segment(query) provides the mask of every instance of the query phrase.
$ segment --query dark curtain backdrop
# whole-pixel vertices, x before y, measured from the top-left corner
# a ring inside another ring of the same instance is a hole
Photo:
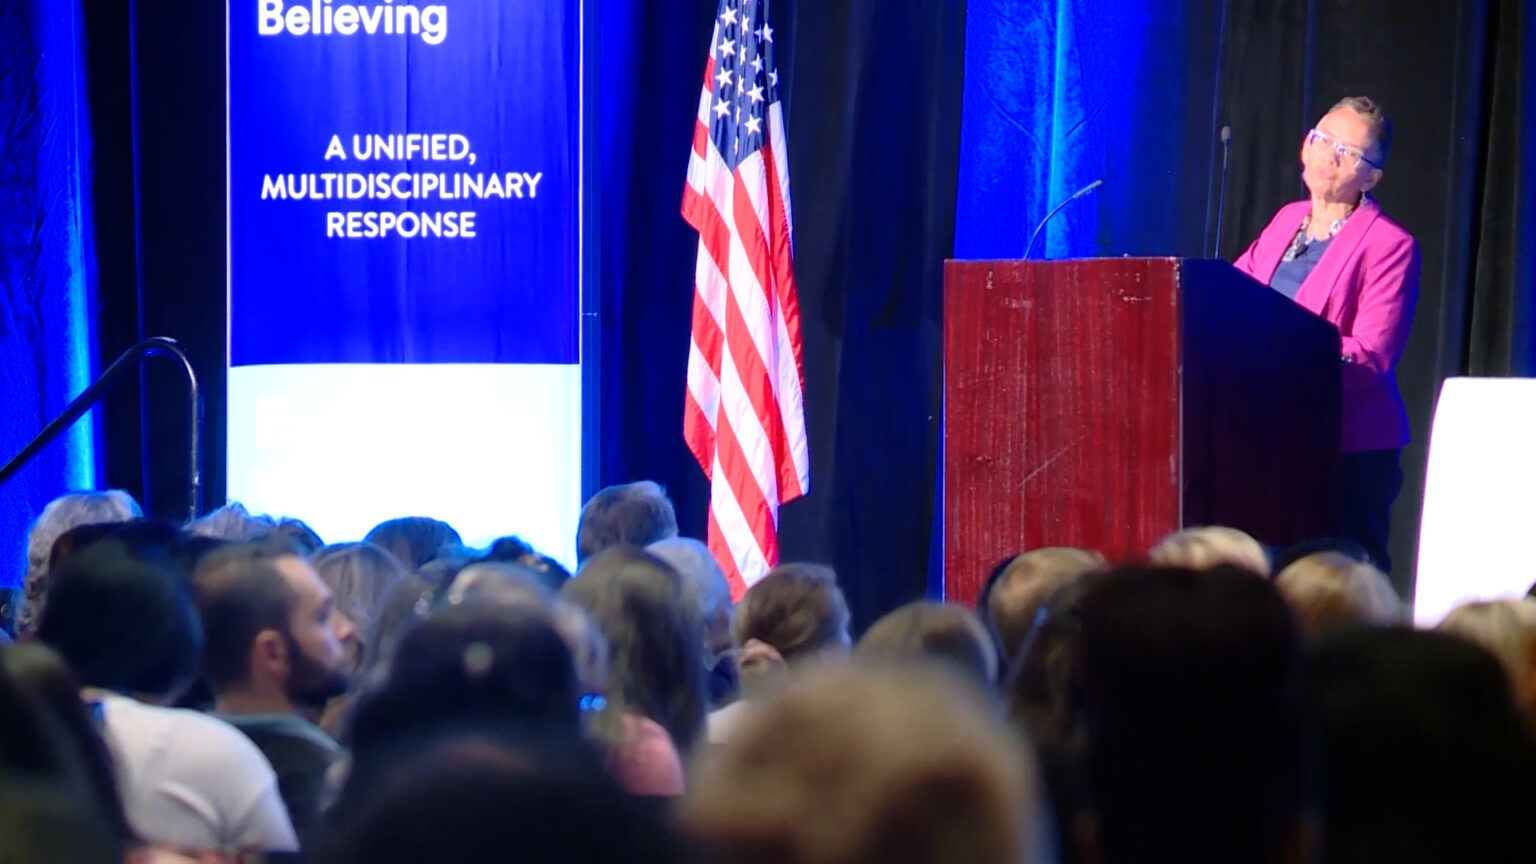
[[[1449,375],[1529,375],[1536,371],[1531,342],[1533,315],[1530,251],[1536,238],[1530,170],[1536,151],[1532,110],[1531,19],[1527,4],[1518,0],[1437,0],[1409,3],[1375,0],[1313,2],[1232,3],[1220,76],[1219,115],[1234,128],[1231,187],[1222,255],[1232,259],[1254,237],[1281,203],[1303,196],[1295,155],[1303,132],[1341,96],[1363,92],[1381,100],[1396,124],[1396,141],[1377,195],[1385,210],[1416,236],[1423,256],[1421,291],[1412,334],[1397,373],[1413,427],[1413,441],[1404,452],[1405,487],[1393,514],[1394,582],[1411,590],[1430,423],[1442,380]]]
[[[1404,461],[1410,481],[1397,510],[1395,559],[1412,564],[1427,426],[1439,383],[1447,374],[1530,374],[1534,180],[1525,157],[1533,148],[1531,18],[1519,0],[1174,0],[1170,2],[851,0],[836,3],[778,0],[774,7],[790,141],[797,271],[803,310],[813,492],[781,514],[785,555],[831,561],[843,576],[860,626],[929,585],[939,407],[940,264],[950,253],[1019,255],[1028,226],[1057,192],[1102,175],[1102,193],[1051,229],[1049,254],[1200,254],[1212,243],[1219,126],[1235,129],[1221,256],[1233,258],[1280,204],[1301,194],[1295,160],[1302,132],[1337,96],[1360,91],[1382,98],[1398,122],[1398,142],[1380,196],[1386,209],[1417,235],[1425,255],[1424,285],[1414,333],[1400,371],[1417,439]],[[88,176],[99,299],[93,309],[99,355],[109,358],[144,334],[169,334],[188,344],[208,386],[209,501],[222,500],[224,311],[222,5],[80,0],[93,160]],[[702,533],[707,490],[680,437],[695,240],[678,213],[713,1],[607,0],[599,12],[601,483],[653,477],[671,489],[686,531]],[[125,392],[106,407],[99,481],[146,496],[150,510],[172,516],[182,508],[181,405],[168,370],[152,369],[141,392]],[[28,11],[54,5],[40,0],[10,0]],[[1006,115],[989,132],[986,110]]]
[[[952,244],[963,57],[964,4],[923,0],[853,0],[837,3],[779,0],[772,5],[789,144],[796,278],[801,304],[811,476],[810,493],[781,510],[783,558],[831,561],[838,569],[858,626],[925,591],[934,492],[933,469],[939,432],[940,270]],[[604,105],[603,248],[604,383],[602,468],[605,483],[649,477],[664,483],[675,497],[683,530],[702,537],[709,490],[680,438],[696,238],[678,214],[715,3],[640,0],[621,24],[609,15],[602,33]]]
[[[1054,202],[1096,176],[1106,181],[1096,197],[1075,203],[1054,222],[1042,247],[1052,255],[1209,255],[1214,248],[1221,159],[1219,129],[1231,125],[1230,172],[1218,256],[1235,259],[1283,203],[1304,197],[1297,156],[1305,131],[1341,96],[1366,93],[1382,101],[1396,123],[1397,140],[1378,196],[1387,211],[1417,236],[1425,263],[1414,330],[1398,372],[1415,433],[1403,460],[1407,480],[1393,519],[1394,581],[1411,589],[1429,427],[1441,380],[1453,374],[1532,374],[1532,197],[1536,182],[1524,166],[1533,149],[1531,18],[1520,0],[1166,0],[1064,0],[1054,3],[971,0],[968,27],[966,102],[958,194],[956,257],[1015,257],[1034,221]]]

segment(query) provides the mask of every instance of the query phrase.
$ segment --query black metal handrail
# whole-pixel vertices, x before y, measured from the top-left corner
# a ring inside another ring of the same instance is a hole
[[[197,377],[187,354],[175,340],[167,337],[151,337],[133,346],[116,359],[98,378],[67,406],[61,415],[49,424],[19,453],[0,468],[0,486],[17,473],[53,440],[99,402],[106,392],[126,371],[137,366],[143,360],[153,356],[172,356],[179,360],[187,378],[189,393],[189,475],[188,520],[197,518],[201,509],[202,477],[202,401]]]

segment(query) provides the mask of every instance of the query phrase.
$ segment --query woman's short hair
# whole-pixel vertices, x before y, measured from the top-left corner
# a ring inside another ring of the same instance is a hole
[[[622,732],[620,714],[645,716],[662,726],[672,737],[679,751],[687,751],[703,732],[707,702],[702,655],[702,629],[696,613],[684,602],[680,577],[667,563],[635,546],[621,545],[605,549],[585,562],[575,577],[562,588],[560,597],[582,608],[596,621],[609,646],[608,709],[595,725],[598,736],[614,742]]]
[[[961,675],[982,688],[990,690],[995,686],[998,673],[998,657],[992,638],[976,613],[962,606],[920,601],[899,608],[882,617],[863,634],[854,654],[858,660],[888,663],[930,662],[939,664]]]
[[[124,522],[142,516],[142,511],[131,495],[121,489],[65,494],[46,505],[29,532],[22,600],[17,611],[17,632],[23,635],[33,633],[47,597],[49,561],[55,541],[67,531],[81,525]]]
[[[1325,552],[1307,556],[1289,565],[1276,576],[1275,583],[1296,617],[1304,633],[1313,635],[1343,626],[1358,625],[1381,626],[1401,623],[1404,617],[1403,605],[1385,575],[1372,565],[1335,552]]]
[[[1503,666],[1518,704],[1532,719],[1536,721],[1536,601],[1522,598],[1464,603],[1451,610],[1435,629],[1474,642],[1494,655]]]
[[[1260,576],[1269,577],[1271,564],[1269,554],[1261,544],[1249,534],[1234,528],[1219,526],[1206,526],[1183,529],[1170,535],[1154,547],[1148,555],[1152,564],[1167,567],[1182,567],[1199,570],[1210,569],[1223,564],[1244,568]]]
[[[785,660],[790,662],[836,644],[846,638],[849,625],[849,612],[834,570],[824,565],[808,563],[788,563],[774,568],[748,590],[737,607],[733,628],[734,641],[739,647],[755,639],[775,649]]]
[[[134,550],[117,540],[103,540],[75,556],[56,574],[48,603],[37,628],[37,638],[57,650],[85,685],[158,699],[174,697],[195,678],[203,648],[203,635],[189,579],[160,555]]]
[[[1391,147],[1393,135],[1393,124],[1385,113],[1380,103],[1367,96],[1346,96],[1334,104],[1329,113],[1343,109],[1349,109],[1361,117],[1371,128],[1376,147],[1377,154],[1375,161],[1381,165],[1385,164]]]
[[[854,861],[959,862],[994,864],[1037,861],[1041,825],[1033,819],[1037,793],[1030,755],[972,689],[933,669],[860,666],[809,669],[744,719],[738,734],[700,759],[679,814],[683,829],[712,853],[740,864],[835,864]]]

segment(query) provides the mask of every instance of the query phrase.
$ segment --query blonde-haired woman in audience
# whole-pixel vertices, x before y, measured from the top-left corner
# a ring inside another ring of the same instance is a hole
[[[1373,565],[1336,552],[1323,552],[1307,556],[1287,566],[1275,579],[1276,585],[1295,615],[1304,633],[1309,636],[1350,625],[1383,626],[1404,623],[1404,606],[1386,576]]]
[[[702,754],[679,814],[682,828],[709,853],[739,864],[841,864],[848,862],[904,862],[908,864],[1031,864],[1053,860],[1049,828],[1039,817],[1039,796],[1033,763],[1021,742],[971,689],[932,669],[862,666],[808,670],[759,705],[728,742]]]
[[[16,611],[16,631],[19,636],[29,636],[35,631],[48,591],[49,563],[53,545],[59,537],[72,529],[82,525],[125,522],[142,516],[142,511],[133,497],[123,490],[109,490],[66,494],[47,504],[32,527],[28,537],[27,558],[22,597]]]
[[[1437,630],[1459,636],[1480,645],[1499,659],[1509,677],[1516,701],[1529,719],[1536,723],[1536,601],[1524,598],[1471,602],[1455,607],[1437,626]]]
[[[846,661],[851,654],[852,641],[848,632],[850,614],[833,569],[824,565],[789,562],[773,569],[747,591],[736,609],[732,630],[742,698],[709,714],[708,739],[715,744],[730,737],[756,697],[771,689],[789,667]]]
[[[1241,567],[1265,577],[1269,576],[1271,563],[1268,552],[1255,538],[1240,530],[1220,525],[1184,529],[1168,536],[1151,550],[1149,557],[1153,564],[1202,570],[1225,564]]]
[[[346,622],[353,635],[343,647],[347,653],[352,681],[360,681],[366,649],[366,634],[370,632],[374,615],[391,587],[405,575],[404,565],[395,556],[375,544],[356,542],[323,547],[311,559],[317,572],[332,592],[334,602],[331,615],[334,623]],[[318,724],[333,737],[339,733],[352,700],[352,694],[345,694],[329,701]]]
[[[865,632],[857,644],[855,656],[859,661],[901,665],[916,663],[937,664],[966,679],[986,692],[995,692],[998,677],[999,663],[996,646],[987,628],[972,610],[958,605],[920,601],[905,605],[883,616]]]

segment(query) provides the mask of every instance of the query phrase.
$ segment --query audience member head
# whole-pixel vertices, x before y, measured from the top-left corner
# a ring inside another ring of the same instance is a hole
[[[95,808],[97,814],[123,844],[132,843],[135,839],[121,802],[111,755],[81,697],[81,684],[59,655],[42,643],[32,642],[0,648],[0,672],[10,683],[5,690],[14,698],[19,694],[12,687],[28,690],[39,700],[29,709],[54,732],[53,748],[57,762],[54,779],[66,781]],[[6,704],[0,712],[14,720],[26,716],[27,708],[19,704]],[[34,749],[33,756],[40,756],[47,751]],[[28,743],[28,748],[36,748],[38,744]]]
[[[707,545],[693,538],[670,537],[651,544],[646,550],[669,564],[681,576],[685,601],[697,612],[703,628],[706,660],[711,660],[732,648],[731,626],[733,610],[730,584]]]
[[[1384,626],[1403,622],[1403,606],[1386,576],[1372,565],[1335,552],[1320,552],[1294,561],[1277,575],[1275,583],[1296,616],[1304,634],[1313,636],[1329,630],[1347,626]]]
[[[334,602],[333,627],[340,628],[343,623],[349,625],[354,638],[345,645],[353,674],[360,672],[366,647],[364,641],[389,589],[405,575],[405,568],[397,558],[379,546],[365,542],[354,542],[325,547],[314,554],[311,560],[317,572],[332,592]]]
[[[272,541],[295,547],[306,556],[312,556],[326,546],[319,535],[303,521],[289,517],[282,517],[276,521],[267,537]]]
[[[1528,820],[1536,805],[1531,789],[1536,776],[1531,737],[1514,704],[1500,663],[1483,648],[1448,634],[1393,627],[1334,631],[1318,640],[1306,663],[1304,691],[1309,718],[1319,745],[1322,856],[1329,864],[1363,864],[1386,861],[1419,864],[1450,861],[1523,861],[1530,853]]]
[[[978,616],[970,610],[958,605],[927,602],[915,602],[899,608],[882,617],[863,634],[854,655],[861,661],[894,664],[923,662],[939,664],[988,692],[995,690],[998,672],[998,658],[993,640]]]
[[[438,588],[418,574],[408,573],[395,582],[386,592],[364,640],[364,656],[361,680],[370,684],[384,674],[400,643],[409,632],[423,620],[434,604]]]
[[[443,601],[454,606],[469,603],[493,603],[505,605],[524,604],[547,608],[554,597],[536,573],[518,564],[490,561],[483,561],[466,565],[456,576],[443,595]]]
[[[663,539],[677,536],[678,530],[674,508],[662,487],[650,480],[607,487],[594,495],[583,507],[579,517],[577,541],[577,557],[579,565],[597,553],[612,546],[625,544],[643,547]]]
[[[850,667],[809,670],[745,718],[738,735],[702,756],[680,812],[681,826],[711,853],[736,864],[842,864],[882,861],[1005,864],[1042,860],[1042,825],[1033,819],[1037,795],[1028,754],[972,689],[932,669]]]
[[[1334,553],[1359,562],[1370,563],[1371,559],[1368,551],[1359,542],[1345,538],[1333,537],[1304,541],[1282,549],[1276,554],[1272,563],[1272,571],[1277,574],[1299,560],[1320,553]]]
[[[276,522],[271,517],[252,515],[240,502],[231,502],[187,524],[187,530],[195,535],[239,543],[265,538],[273,532]]]
[[[1293,618],[1273,585],[1237,567],[1219,565],[1203,570],[1156,568],[1119,570],[1094,581],[1079,603],[1082,684],[1089,730],[1089,772],[1096,828],[1085,840],[1085,859],[1106,862],[1307,861],[1306,780],[1301,725],[1295,687],[1300,650]]]
[[[361,695],[352,719],[351,736],[359,757],[399,743],[402,736],[419,737],[446,730],[494,732],[532,729],[576,733],[579,726],[579,689],[572,658],[547,609],[529,605],[486,604],[439,608],[406,634],[381,686]]]
[[[1536,722],[1536,602],[1524,598],[1465,603],[1453,609],[1437,626],[1438,630],[1472,641],[1490,652],[1499,660],[1506,672],[1516,701],[1532,720]]]
[[[139,504],[127,493],[119,490],[66,494],[47,504],[29,531],[22,600],[17,610],[17,633],[27,636],[34,632],[49,590],[49,560],[54,544],[60,536],[71,529],[82,525],[121,522],[142,516]]]
[[[485,553],[486,560],[514,562],[526,555],[535,554],[533,547],[518,536],[513,535],[495,539]]]
[[[806,563],[788,563],[774,568],[748,590],[737,607],[733,627],[734,642],[740,649],[738,663],[745,687],[782,667],[827,659],[845,660],[850,654],[849,612],[834,571],[828,566]]]
[[[106,539],[77,554],[57,575],[37,630],[37,637],[57,651],[85,685],[162,703],[174,700],[196,675],[203,646],[203,633],[189,583],[163,556],[139,553],[119,541]]]
[[[1166,567],[1181,567],[1199,570],[1211,569],[1221,565],[1235,566],[1267,578],[1271,573],[1269,554],[1258,541],[1246,533],[1230,527],[1207,526],[1181,530],[1167,537],[1150,551],[1150,560],[1154,565]]]
[[[680,752],[689,749],[702,731],[707,702],[702,655],[702,630],[694,611],[685,604],[679,575],[661,560],[632,545],[611,546],[589,559],[562,590],[561,597],[587,611],[597,623],[609,646],[608,712],[614,722],[600,721],[597,733],[611,739],[619,733],[617,723],[622,714],[640,715],[656,722],[670,734]]]
[[[574,756],[551,758],[551,750],[571,750],[569,742],[536,739],[513,742],[475,737],[459,737],[441,742],[389,770],[376,797],[357,813],[322,860],[362,864],[432,861],[444,864],[475,864],[493,860],[559,861],[577,864],[624,861],[639,864],[670,864],[678,859],[664,823],[622,792],[595,761]]]
[[[350,678],[343,644],[350,638],[352,623],[334,618],[331,590],[297,548],[276,543],[239,544],[213,553],[202,561],[194,576],[206,639],[203,668],[218,698],[219,709],[227,713],[286,713],[304,708],[317,709],[347,689]]]
[[[1005,707],[1009,720],[1034,746],[1052,805],[1057,837],[1063,839],[1062,862],[1077,861],[1070,840],[1076,835],[1080,817],[1089,810],[1087,720],[1082,692],[1079,607],[1083,596],[1104,573],[1096,570],[1067,583],[1046,600],[1014,659],[1005,688]]]
[[[416,570],[446,550],[458,551],[463,546],[459,533],[445,522],[425,517],[403,517],[385,521],[371,529],[364,539],[381,547],[393,554],[410,570]]]
[[[94,544],[109,539],[117,541],[137,553],[164,556],[182,573],[190,573],[182,564],[187,558],[186,550],[200,540],[197,536],[188,533],[175,524],[164,520],[149,518],[137,518],[119,522],[77,526],[59,537],[50,553],[49,560],[49,571],[59,571],[76,554]]]
[[[498,539],[494,542],[481,560],[516,564],[526,568],[537,575],[540,581],[552,592],[557,592],[572,575],[558,561],[545,555],[540,554],[519,537],[513,536]]]
[[[571,652],[576,672],[584,697],[605,695],[609,685],[609,650],[607,642],[597,624],[584,609],[564,600],[556,600],[552,607],[554,623]]]
[[[1037,614],[1047,600],[1063,587],[1087,573],[1102,569],[1106,563],[1104,558],[1096,552],[1070,547],[1047,547],[1030,551],[1013,558],[1002,568],[978,611],[985,617],[998,642],[1005,668],[1012,665],[1024,640],[1034,625]]]

